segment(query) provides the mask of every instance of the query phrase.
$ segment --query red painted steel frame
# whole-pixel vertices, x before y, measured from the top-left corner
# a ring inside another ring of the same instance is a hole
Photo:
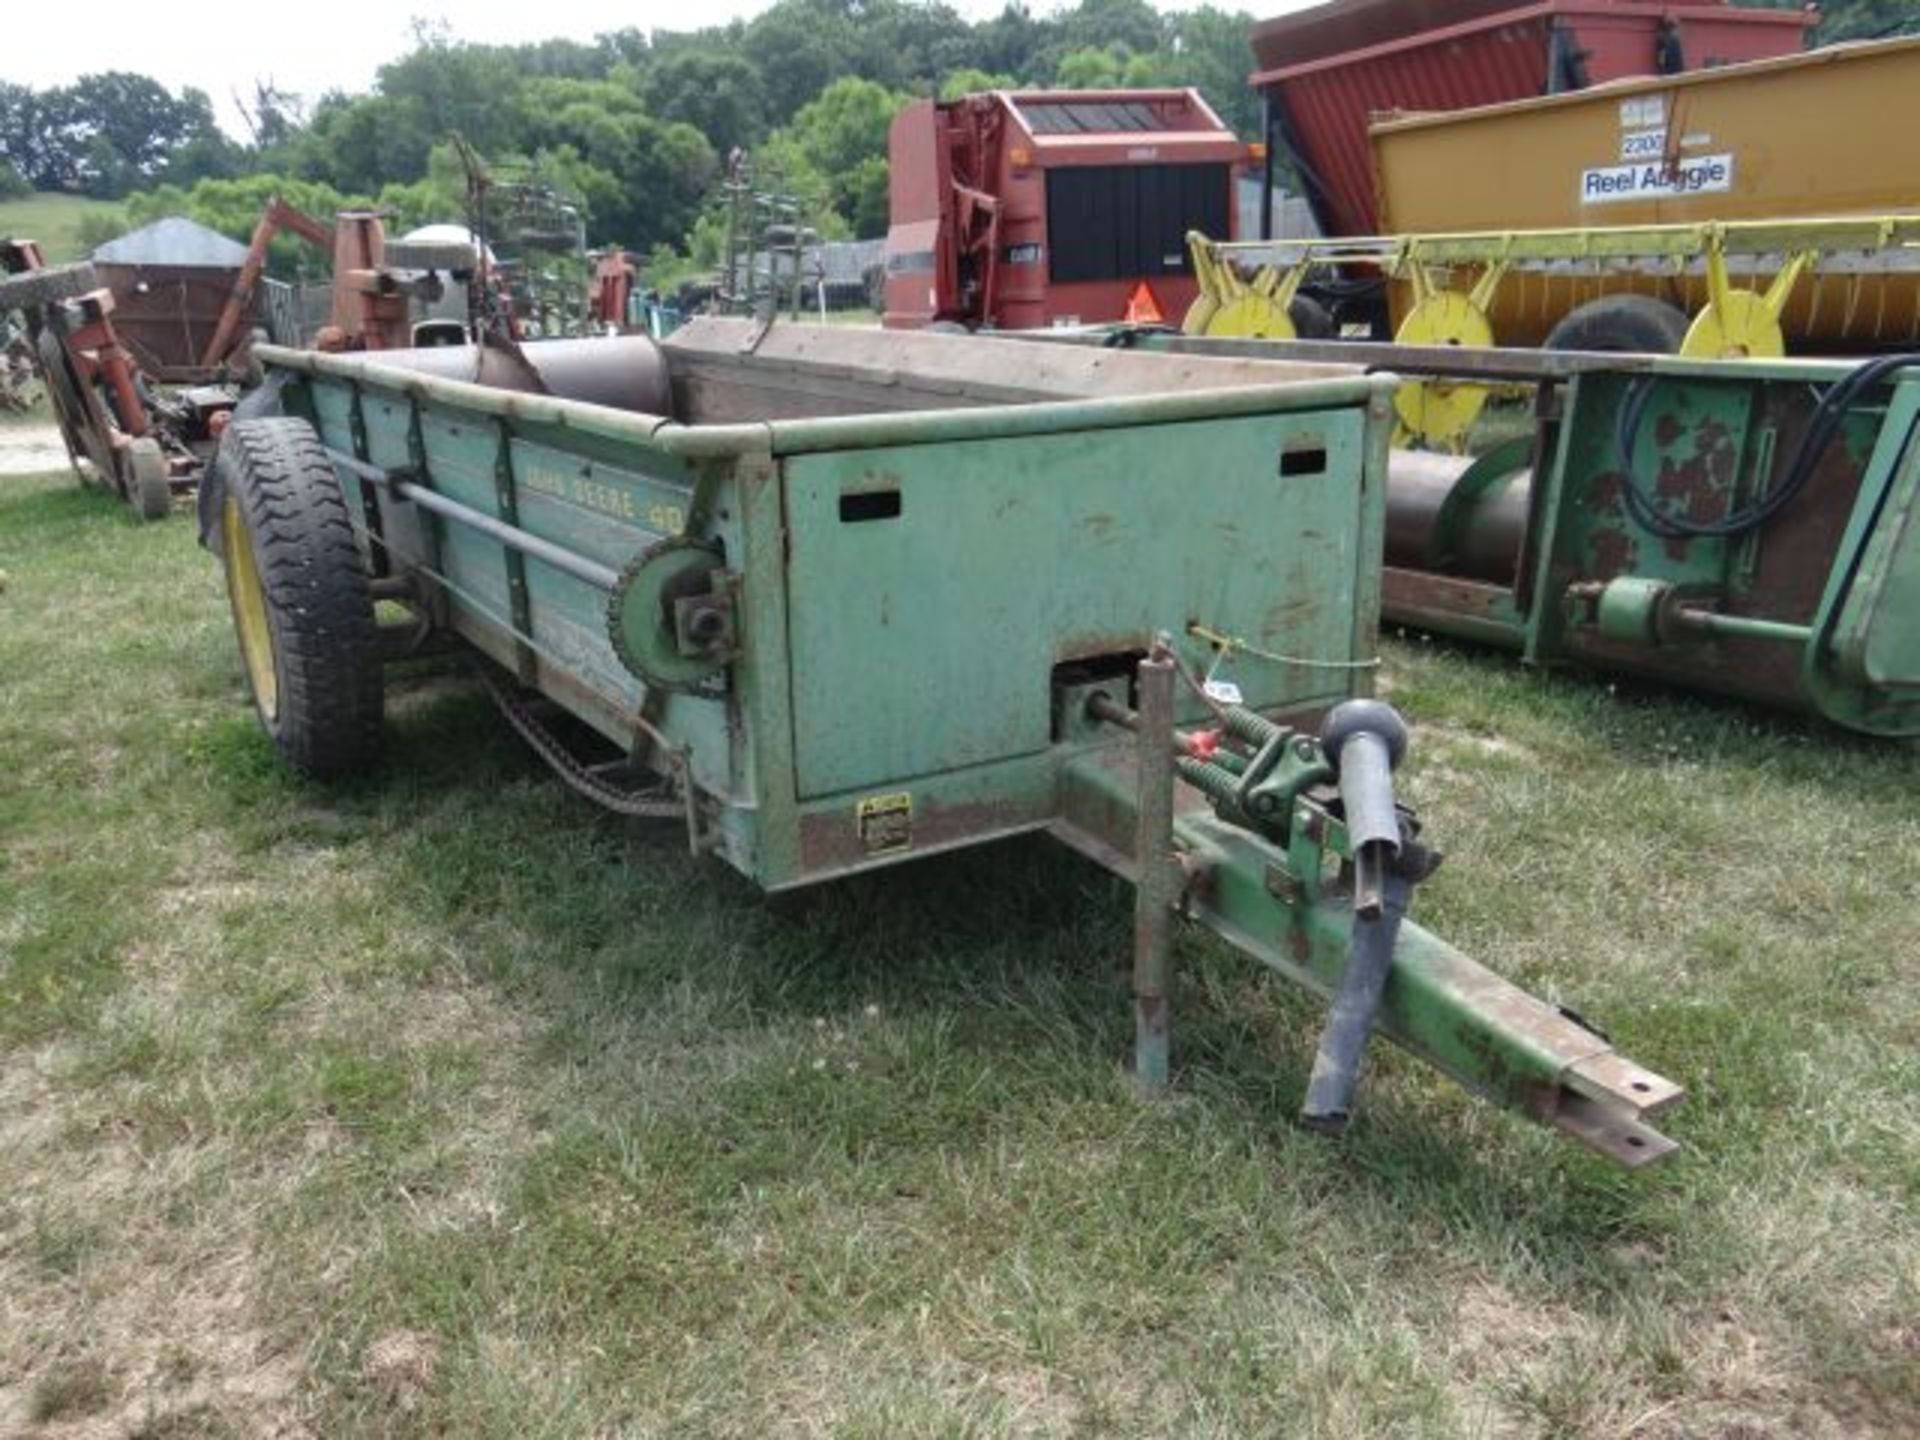
[[[1080,283],[1050,283],[1047,172],[1060,167],[1220,164],[1228,166],[1226,215],[1234,216],[1232,181],[1254,152],[1222,123],[1196,91],[1175,89],[1054,92],[993,92],[944,103],[917,101],[896,115],[890,137],[891,183],[885,323],[889,328],[918,328],[940,320],[1010,329],[1040,328],[1059,323],[1120,321],[1137,286],[1145,279],[1163,315],[1182,315],[1198,292],[1191,274],[1136,276]],[[1159,126],[1155,129],[1036,134],[1022,116],[1025,108],[1062,104],[1152,106]],[[978,286],[970,297],[963,289],[962,267],[970,256]]]

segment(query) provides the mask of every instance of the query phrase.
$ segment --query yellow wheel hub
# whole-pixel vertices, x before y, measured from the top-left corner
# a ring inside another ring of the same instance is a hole
[[[1711,359],[1774,358],[1786,354],[1784,330],[1768,297],[1750,291],[1730,290],[1714,299],[1693,321],[1683,341],[1680,353],[1690,358]]]
[[[1251,278],[1243,276],[1203,235],[1190,231],[1187,240],[1199,291],[1182,320],[1182,330],[1186,335],[1287,340],[1298,338],[1290,314],[1291,304],[1307,272],[1303,266],[1284,272],[1271,266],[1263,267]]]
[[[230,494],[225,499],[222,515],[222,535],[227,585],[240,651],[254,699],[263,717],[270,722],[278,717],[277,671],[266,597],[251,541],[237,498]]]
[[[1815,256],[1810,250],[1790,254],[1765,291],[1735,289],[1722,247],[1717,240],[1710,245],[1706,257],[1709,303],[1694,320],[1680,347],[1682,356],[1703,359],[1779,358],[1787,352],[1781,317],[1800,277],[1812,268]]]
[[[1413,435],[1434,444],[1452,444],[1463,438],[1480,414],[1489,397],[1488,387],[1442,379],[1405,382],[1395,393],[1395,409],[1404,428]],[[1397,345],[1433,347],[1489,348],[1493,343],[1492,329],[1485,311],[1470,295],[1434,289],[1416,303],[1396,332]]]
[[[1207,319],[1201,333],[1211,336],[1288,340],[1298,338],[1286,306],[1260,290],[1249,289],[1219,305]]]

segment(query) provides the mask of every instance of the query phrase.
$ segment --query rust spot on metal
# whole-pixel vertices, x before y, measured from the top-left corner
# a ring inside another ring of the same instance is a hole
[[[1588,505],[1591,510],[1611,512],[1618,511],[1621,506],[1621,476],[1615,471],[1602,471],[1592,476],[1588,486]]]
[[[1056,663],[1112,656],[1136,656],[1146,654],[1152,638],[1146,631],[1124,631],[1120,632],[1088,631],[1063,636],[1055,643],[1054,658]]]
[[[1497,617],[1509,592],[1502,587],[1479,581],[1468,580],[1387,566],[1382,573],[1383,607],[1410,624],[1432,623],[1442,628],[1452,617]]]
[[[1461,1026],[1454,1031],[1459,1047],[1476,1057],[1476,1068],[1491,1088],[1523,1111],[1543,1121],[1551,1119],[1558,1109],[1561,1092],[1559,1085],[1515,1068],[1487,1031],[1475,1026]]]
[[[1723,608],[1728,612],[1805,623],[1816,614],[1829,573],[1827,564],[1809,564],[1806,557],[1836,555],[1855,506],[1866,458],[1848,444],[1835,444],[1823,454],[1804,490],[1791,506],[1759,533],[1749,573],[1732,572]],[[1797,646],[1732,638],[1670,650],[1612,643],[1585,628],[1569,638],[1573,651],[1593,663],[1614,665],[1652,678],[1778,705],[1805,707],[1800,675],[1802,652]],[[1777,484],[1787,461],[1798,449],[1814,404],[1812,396],[1795,394],[1791,399],[1777,398],[1769,417],[1776,426],[1773,473],[1765,484]],[[1690,559],[1696,542],[1670,542],[1666,551],[1679,560]],[[1714,516],[1724,514],[1724,500]]]
[[[883,857],[870,853],[862,842],[851,801],[842,809],[805,815],[800,819],[800,845],[803,869],[816,876],[866,868],[878,859],[909,858],[912,854],[1035,828],[1052,818],[1047,810],[1010,803],[985,802],[943,805],[915,797],[910,845]]]
[[[1096,541],[1104,541],[1110,536],[1116,527],[1116,522],[1113,516],[1102,512],[1081,517],[1077,523],[1077,528]]]
[[[1609,527],[1594,530],[1590,535],[1589,542],[1593,577],[1600,579],[1609,579],[1619,575],[1634,573],[1637,564],[1638,543],[1623,530]]]
[[[1654,491],[1667,513],[1700,525],[1726,516],[1738,460],[1724,427],[1713,423],[1700,428],[1694,455],[1682,461],[1663,460]],[[1685,558],[1690,541],[1680,539],[1666,541],[1667,553],[1676,560]]]
[[[1279,600],[1263,612],[1258,640],[1266,644],[1278,643],[1299,628],[1313,626],[1320,618],[1323,608],[1323,598],[1316,594],[1299,594],[1296,598]]]

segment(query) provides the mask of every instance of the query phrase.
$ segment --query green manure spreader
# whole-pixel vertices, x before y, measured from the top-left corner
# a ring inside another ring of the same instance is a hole
[[[637,337],[344,356],[259,348],[269,379],[232,427],[200,504],[204,539],[223,558],[241,657],[261,721],[285,761],[316,778],[364,769],[379,753],[384,661],[444,641],[469,653],[512,724],[575,788],[614,810],[683,824],[690,844],[776,891],[1025,833],[1046,831],[1135,885],[1136,1072],[1149,1092],[1168,1083],[1169,934],[1178,919],[1198,925],[1330,1002],[1301,1117],[1328,1132],[1346,1124],[1367,1039],[1375,1030],[1479,1093],[1633,1166],[1674,1150],[1647,1119],[1682,1094],[1557,1006],[1532,998],[1402,917],[1436,859],[1392,784],[1409,732],[1389,706],[1371,700],[1393,381],[1341,365],[1292,365],[705,319],[659,344]]]
[[[1510,650],[1534,667],[1598,669],[1808,714],[1862,734],[1889,739],[1920,738],[1920,355],[1895,353],[1863,359],[1704,360],[1667,356],[1185,337],[1141,328],[1045,335],[1060,344],[1270,362],[1283,368],[1333,358],[1394,374],[1424,392],[1502,399],[1504,411],[1460,453],[1395,447],[1389,456],[1381,611],[1386,621]]]

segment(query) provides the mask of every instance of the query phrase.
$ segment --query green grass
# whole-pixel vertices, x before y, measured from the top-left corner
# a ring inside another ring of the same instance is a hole
[[[1589,678],[1533,679],[1499,659],[1414,641],[1390,646],[1393,692],[1421,723],[1408,782],[1450,859],[1419,901],[1421,920],[1484,960],[1608,1027],[1621,1049],[1690,1087],[1668,1127],[1688,1149],[1667,1168],[1628,1177],[1383,1052],[1349,1142],[1329,1147],[1290,1125],[1318,1022],[1315,1007],[1203,937],[1181,942],[1174,1098],[1142,1106],[1125,1083],[1127,898],[1122,886],[1042,841],[998,847],[771,901],[670,834],[600,816],[549,778],[462,683],[424,682],[394,697],[385,770],[337,790],[304,787],[278,769],[242,701],[218,577],[183,517],[143,529],[110,502],[50,476],[0,485],[0,1296],[0,1433],[71,1420],[136,1435],[540,1435],[1905,1436],[1920,1408],[1920,975],[1920,756],[1789,721]]]
[[[64,194],[41,193],[21,200],[0,200],[0,237],[38,240],[50,264],[84,259],[88,249],[79,240],[79,226],[85,216],[114,209],[113,203]]]

